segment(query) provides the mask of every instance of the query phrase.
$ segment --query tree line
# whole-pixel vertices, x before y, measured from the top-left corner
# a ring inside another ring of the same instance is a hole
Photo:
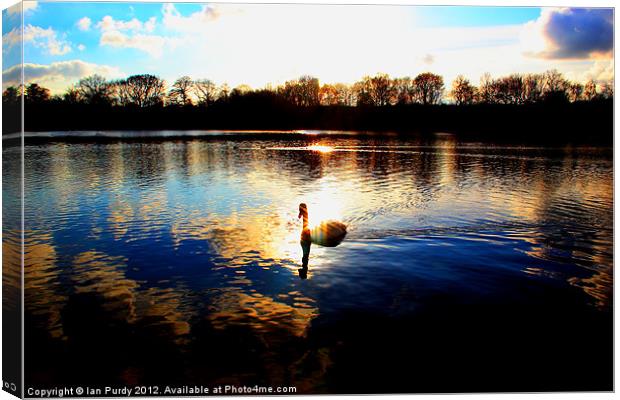
[[[301,107],[327,106],[376,107],[417,104],[426,105],[438,105],[448,101],[457,105],[486,104],[510,104],[515,105],[551,102],[579,102],[613,98],[613,85],[607,82],[598,83],[592,79],[584,84],[570,81],[555,69],[539,74],[513,74],[495,79],[488,73],[483,75],[478,86],[473,85],[466,77],[458,76],[447,90],[442,76],[429,72],[422,73],[414,77],[393,78],[384,73],[364,77],[353,84],[320,84],[318,78],[306,75],[278,86],[253,89],[246,85],[241,85],[232,89],[226,84],[218,85],[207,79],[194,80],[187,76],[180,77],[169,87],[163,78],[148,74],[133,75],[121,80],[108,80],[98,74],[81,79],[61,95],[51,95],[50,90],[35,83],[17,87],[8,87],[3,93],[3,103],[8,104],[19,103],[22,93],[27,104],[86,104],[99,106],[143,108],[162,107],[207,107],[218,104],[251,104],[262,103]]]

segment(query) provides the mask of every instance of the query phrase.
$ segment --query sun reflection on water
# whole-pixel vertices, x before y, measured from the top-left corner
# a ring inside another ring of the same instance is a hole
[[[308,150],[323,153],[328,153],[333,151],[334,149],[333,147],[324,145],[312,145],[307,147]]]

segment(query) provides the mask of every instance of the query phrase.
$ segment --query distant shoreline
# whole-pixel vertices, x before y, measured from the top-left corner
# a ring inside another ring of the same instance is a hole
[[[595,102],[519,105],[414,105],[383,107],[354,107],[332,106],[250,109],[236,107],[184,108],[146,108],[98,107],[90,105],[61,106],[52,104],[25,105],[25,131],[34,134],[38,132],[101,132],[87,138],[99,140],[140,140],[153,139],[147,133],[153,131],[169,131],[167,135],[158,135],[155,139],[226,136],[230,139],[240,136],[247,138],[261,138],[268,132],[271,139],[275,133],[292,138],[316,137],[325,134],[333,136],[431,136],[439,132],[453,134],[459,139],[498,142],[532,142],[613,144],[613,100]],[[10,117],[12,109],[5,106],[2,132],[19,132],[19,119]],[[48,140],[75,139],[61,134],[44,137],[28,137],[27,140]],[[122,136],[121,131],[139,131],[144,134],[128,138]],[[14,115],[19,116],[19,109],[14,109]],[[180,136],[174,133],[184,131]]]

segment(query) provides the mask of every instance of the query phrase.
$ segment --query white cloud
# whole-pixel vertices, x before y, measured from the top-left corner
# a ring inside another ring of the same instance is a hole
[[[151,17],[150,19],[145,22],[144,21],[143,28],[144,26],[144,31],[149,32],[153,32],[156,26],[156,19],[155,17]]]
[[[599,82],[613,82],[614,78],[614,64],[613,60],[596,60],[592,65],[592,66],[579,76],[577,79],[584,81],[592,79]]]
[[[50,27],[46,29],[28,24],[24,29],[24,34],[23,38],[24,42],[31,42],[36,48],[41,48],[50,55],[63,55],[68,53],[71,51],[71,47],[67,41],[58,38],[58,34]]]
[[[430,65],[434,63],[435,59],[435,58],[432,54],[428,53],[421,58],[421,61],[425,64]]]
[[[174,49],[185,40],[181,38],[171,37],[152,34],[156,27],[157,23],[156,17],[152,17],[144,22],[136,18],[129,20],[116,20],[112,17],[108,15],[95,25],[101,30],[100,45],[121,48],[133,48],[144,52],[154,57],[160,57],[163,53],[165,49]]]
[[[77,25],[79,29],[83,31],[87,31],[90,29],[92,22],[92,20],[88,17],[84,17],[79,20],[78,19]]]
[[[100,45],[121,48],[131,48],[140,50],[154,57],[160,57],[163,53],[164,49],[170,50],[175,48],[183,42],[183,39],[178,38],[144,34],[140,34],[128,35],[117,30],[109,30],[103,32],[100,39]]]
[[[86,46],[82,44],[79,44],[77,47],[79,51],[84,51],[86,48]]]
[[[180,13],[172,3],[167,3],[162,6],[163,24],[166,28],[179,31],[192,32],[199,32],[204,30],[205,24],[217,20],[221,14],[221,9],[212,5],[203,5],[200,11],[193,13],[186,17],[181,15]]]
[[[26,83],[35,82],[44,87],[48,88],[54,93],[62,93],[70,86],[80,79],[95,74],[101,75],[109,79],[118,78],[124,76],[118,68],[105,65],[101,65],[85,62],[81,60],[71,60],[67,61],[56,62],[46,65],[28,63],[24,64],[24,75]],[[14,86],[19,84],[21,75],[21,69],[19,65],[15,65],[2,72],[3,89],[12,85]]]
[[[34,11],[36,10],[38,6],[38,2],[36,1],[25,1],[22,3],[17,3],[7,8],[7,11],[9,15],[14,15],[18,14],[22,12]],[[23,7],[22,9],[22,5],[23,3]]]
[[[151,32],[154,30],[156,23],[156,18],[152,17],[144,23],[136,18],[126,21],[120,20],[116,20],[112,17],[108,15],[98,22],[96,26],[103,32],[116,31]]]
[[[2,36],[2,45],[3,53],[7,53],[15,46],[21,43],[22,36],[20,29],[15,28]]]

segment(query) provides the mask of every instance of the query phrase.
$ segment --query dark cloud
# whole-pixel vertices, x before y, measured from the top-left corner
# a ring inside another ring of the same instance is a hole
[[[613,48],[614,32],[613,9],[595,9],[576,8],[572,9],[551,10],[546,11],[536,23],[540,25],[541,33],[549,45],[547,49],[534,55],[542,58],[561,59],[581,59],[604,54],[611,55]]]

